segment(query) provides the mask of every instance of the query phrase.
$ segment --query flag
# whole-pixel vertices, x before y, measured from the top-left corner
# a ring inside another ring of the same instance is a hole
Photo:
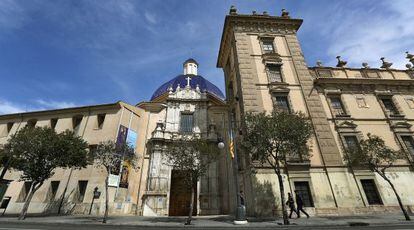
[[[231,129],[229,132],[230,139],[229,137],[230,141],[229,148],[231,158],[234,159],[234,143],[233,132]]]

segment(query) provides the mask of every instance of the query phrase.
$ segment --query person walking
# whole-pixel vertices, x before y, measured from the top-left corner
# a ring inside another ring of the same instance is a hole
[[[296,197],[297,211],[298,218],[300,218],[300,212],[303,212],[307,217],[308,218],[309,218],[309,214],[305,211],[304,212],[303,206],[303,202],[302,198],[298,192],[299,191],[295,190]]]
[[[294,211],[299,218],[299,215],[295,207],[295,203],[292,195],[289,191],[288,196],[288,198],[286,204],[290,209],[289,219],[290,218],[292,218],[292,214]]]

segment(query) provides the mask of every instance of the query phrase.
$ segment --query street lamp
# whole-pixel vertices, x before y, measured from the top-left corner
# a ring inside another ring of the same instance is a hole
[[[217,141],[218,141],[217,146],[219,149],[224,149],[225,145],[222,139],[223,138],[218,138]]]
[[[91,215],[91,213],[93,205],[95,199],[99,199],[99,198],[101,194],[101,193],[102,192],[98,191],[98,187],[95,187],[93,192],[93,196],[89,212],[89,215]]]

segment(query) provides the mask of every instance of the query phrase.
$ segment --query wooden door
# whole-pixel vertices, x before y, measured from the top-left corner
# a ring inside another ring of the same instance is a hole
[[[173,169],[171,180],[170,198],[169,205],[169,216],[188,216],[190,208],[191,189],[187,187],[181,174],[174,170]],[[193,215],[196,215],[197,211],[197,190],[195,190],[194,198],[194,202]]]

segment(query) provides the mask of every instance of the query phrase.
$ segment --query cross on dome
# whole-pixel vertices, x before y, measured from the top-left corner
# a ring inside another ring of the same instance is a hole
[[[186,78],[187,82],[187,85],[185,86],[190,87],[190,84],[191,78],[188,74]]]

